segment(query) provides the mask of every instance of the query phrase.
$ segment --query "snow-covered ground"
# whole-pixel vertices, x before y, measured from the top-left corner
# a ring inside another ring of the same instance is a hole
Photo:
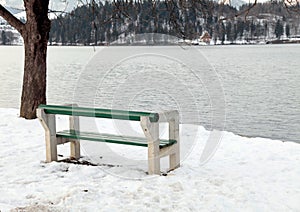
[[[45,157],[44,132],[38,120],[25,120],[18,117],[18,111],[14,109],[0,109],[0,211],[142,211],[300,211],[300,145],[292,142],[284,142],[261,138],[246,138],[228,132],[224,132],[222,141],[215,154],[209,162],[204,165],[200,165],[200,154],[210,132],[199,126],[182,125],[181,143],[188,142],[197,127],[196,143],[186,157],[182,157],[181,167],[165,176],[147,176],[145,172],[147,168],[144,163],[141,169],[140,160],[128,167],[125,163],[119,162],[119,166],[91,166],[54,162],[47,164],[43,162]],[[114,150],[121,152],[125,155],[133,155],[132,151],[145,153],[146,148],[138,147],[131,148],[124,145],[114,145]],[[60,154],[67,155],[67,145],[63,145]],[[66,124],[63,118],[58,120],[58,125]],[[106,125],[102,127],[113,131],[113,126]],[[112,156],[107,163],[114,163]],[[123,178],[123,173],[131,177]],[[117,177],[115,173],[120,173]]]

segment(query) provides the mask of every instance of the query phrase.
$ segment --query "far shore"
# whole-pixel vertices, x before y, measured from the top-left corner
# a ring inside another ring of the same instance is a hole
[[[216,43],[192,42],[188,40],[186,41],[181,41],[172,43],[160,42],[155,42],[147,43],[143,42],[131,43],[99,43],[96,45],[94,43],[86,44],[73,44],[69,43],[65,44],[59,43],[48,43],[48,46],[74,46],[78,47],[82,46],[175,46],[179,45],[194,46],[216,46],[245,45],[254,45],[285,44],[300,44],[300,38],[298,39],[280,39],[260,41],[240,41],[230,42],[226,41],[226,42],[222,44],[221,41],[217,41]],[[24,46],[21,42],[16,44],[5,44],[7,45],[0,44],[0,46]]]

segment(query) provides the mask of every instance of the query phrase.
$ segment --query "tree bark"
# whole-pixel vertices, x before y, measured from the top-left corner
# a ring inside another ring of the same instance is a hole
[[[6,19],[8,23],[18,30],[24,39],[25,57],[22,94],[20,112],[20,116],[28,119],[32,119],[36,118],[36,108],[41,104],[46,104],[46,64],[47,46],[51,24],[51,23],[48,17],[48,10],[49,0],[24,0],[24,4],[26,12],[27,19],[25,24],[20,21],[11,14],[0,4],[0,15]]]
[[[27,19],[24,32],[22,34],[24,40],[25,54],[24,74],[23,79],[23,85],[21,101],[20,116],[28,119],[32,119],[36,118],[36,108],[41,104],[46,104],[46,65],[47,45],[49,37],[50,25],[50,21],[48,18],[48,8],[49,0],[25,0],[24,3],[26,9],[26,13]]]

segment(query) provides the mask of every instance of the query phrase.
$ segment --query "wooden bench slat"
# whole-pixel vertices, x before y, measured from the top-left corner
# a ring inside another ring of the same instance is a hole
[[[124,144],[130,145],[147,147],[148,146],[146,138],[129,136],[125,136],[110,134],[106,134],[91,132],[81,132],[69,130],[66,130],[55,133],[58,138],[59,137],[74,139],[88,140],[92,141],[107,142],[109,143]],[[160,139],[160,143],[158,147],[163,148],[174,144],[178,141],[174,140]]]
[[[45,113],[48,114],[68,115],[71,116],[81,116],[92,117],[103,118],[116,119],[123,120],[140,121],[140,117],[143,116],[149,117],[151,123],[152,122],[157,122],[159,119],[159,113],[145,112],[132,111],[114,110],[109,109],[91,108],[79,107],[71,106],[49,105],[39,105],[39,109],[40,108],[44,109]]]

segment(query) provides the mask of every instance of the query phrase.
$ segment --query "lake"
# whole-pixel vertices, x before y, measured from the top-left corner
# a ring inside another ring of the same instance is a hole
[[[300,45],[250,45],[248,46],[208,46],[186,47],[174,46],[160,47],[49,47],[48,56],[48,85],[47,96],[49,104],[60,104],[74,102],[84,106],[89,106],[138,110],[161,110],[178,109],[181,114],[181,123],[201,124],[208,129],[219,129],[250,137],[264,137],[286,141],[300,142]],[[23,53],[23,47],[0,46],[0,107],[18,108],[20,103],[22,81]]]

